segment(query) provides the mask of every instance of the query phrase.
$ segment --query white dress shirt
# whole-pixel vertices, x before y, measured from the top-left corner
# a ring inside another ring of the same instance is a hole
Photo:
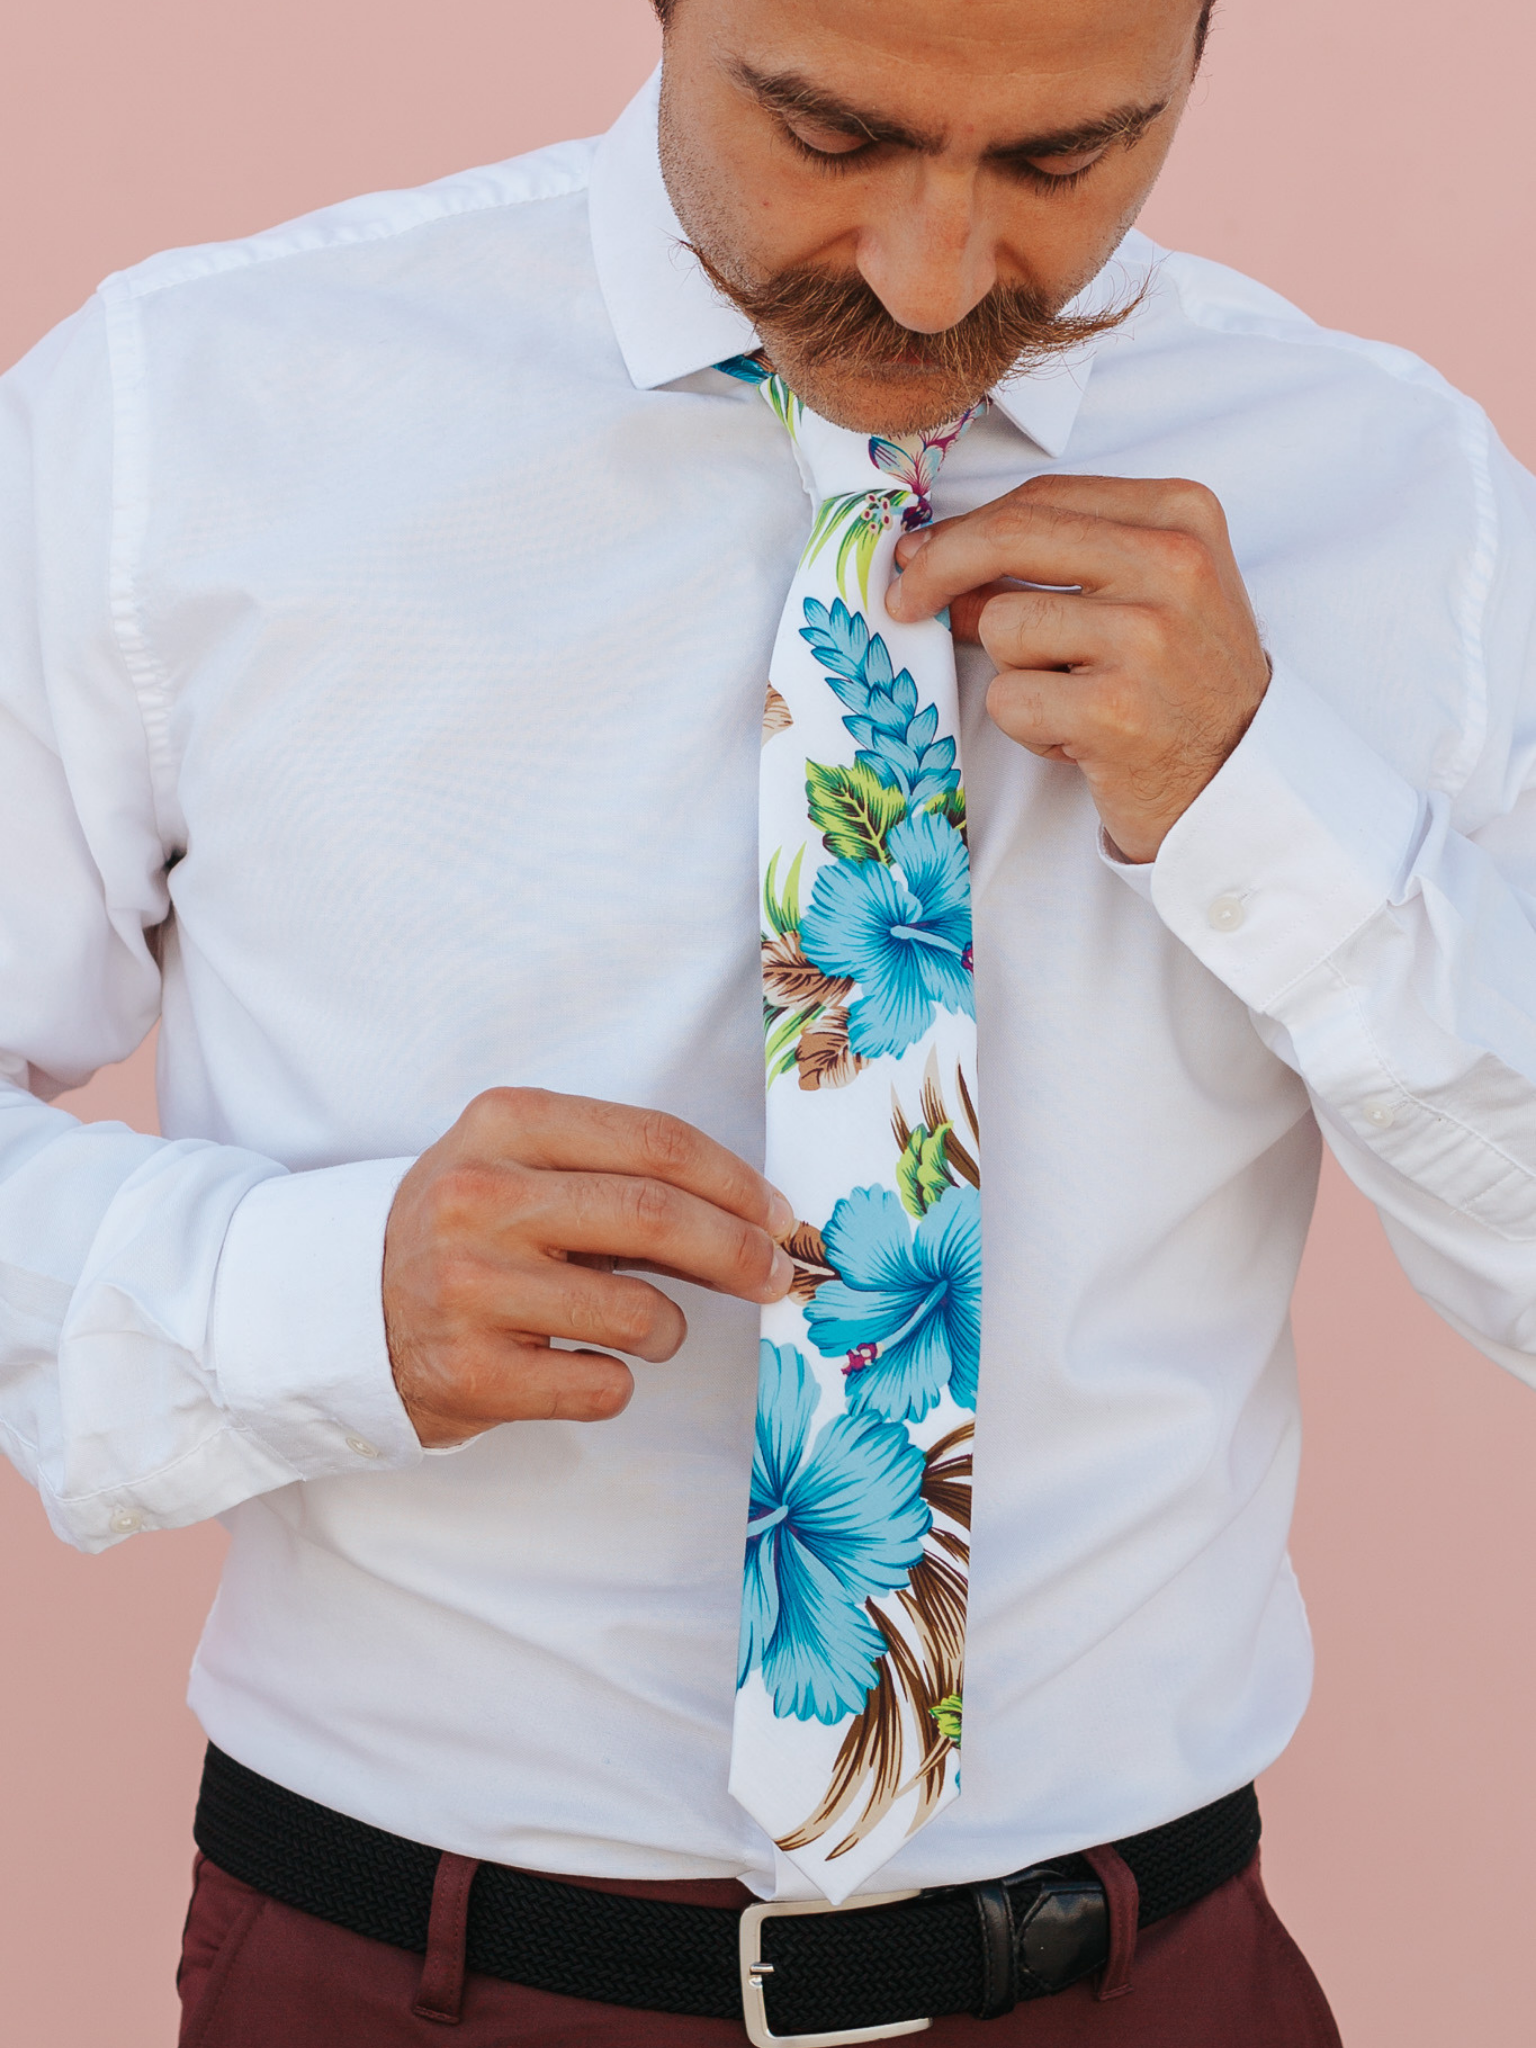
[[[83,1548],[219,1514],[232,1549],[191,1685],[209,1735],[239,1760],[350,1815],[467,1855],[601,1876],[714,1877],[803,1890],[726,1792],[758,1311],[680,1286],[692,1334],[610,1424],[504,1426],[454,1456],[423,1456],[391,1383],[378,1296],[384,1221],[400,1174],[482,1088],[519,1082],[665,1108],[760,1158],[763,1112],[755,873],[758,733],[770,643],[810,514],[788,440],[755,393],[709,367],[754,340],[681,250],[658,172],[652,87],[605,138],[338,207],[241,243],[167,254],[115,277],[0,384],[0,1221],[0,1434],[64,1537]],[[986,1143],[984,1317],[963,1796],[879,1873],[879,1889],[981,1877],[1162,1822],[1246,1782],[1286,1745],[1309,1690],[1308,1628],[1285,1551],[1300,1437],[1287,1314],[1323,1137],[1378,1206],[1413,1283],[1488,1355],[1536,1378],[1536,861],[1533,488],[1472,404],[1403,352],[1322,331],[1263,287],[1131,236],[1112,284],[1152,272],[1145,309],[1074,362],[1012,381],[942,470],[941,517],[1051,470],[1200,477],[1218,492],[1277,668],[1250,733],[1145,870],[1106,859],[1083,780],[1012,745],[984,716],[985,658],[962,652]],[[130,1052],[159,1016],[163,1139],[77,1123],[45,1100]]]

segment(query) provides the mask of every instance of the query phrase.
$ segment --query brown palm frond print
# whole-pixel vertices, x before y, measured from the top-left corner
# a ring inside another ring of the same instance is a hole
[[[828,1852],[829,1861],[860,1844],[900,1799],[915,1788],[918,1798],[909,1833],[926,1822],[943,1793],[953,1741],[942,1730],[933,1710],[962,1690],[969,1524],[970,1520],[973,1424],[966,1422],[931,1447],[926,1455],[922,1493],[934,1515],[927,1551],[896,1598],[898,1614],[890,1614],[872,1599],[866,1607],[884,1642],[876,1682],[843,1738],[824,1799],[800,1828],[777,1844],[787,1853],[806,1846],[857,1811],[847,1835]]]
[[[823,1283],[839,1277],[829,1260],[821,1233],[816,1227],[801,1221],[781,1243],[794,1265],[795,1271],[790,1290],[791,1298],[801,1302],[809,1302]]]
[[[770,1003],[784,1010],[810,1010],[816,1007],[845,1003],[854,985],[846,980],[829,977],[804,957],[798,931],[789,930],[765,938],[762,944],[762,974],[764,994]]]
[[[791,726],[794,721],[787,702],[781,693],[770,682],[766,687],[762,732],[762,744],[766,746],[770,739]]]
[[[959,1445],[971,1443],[975,1425],[967,1421],[934,1445],[927,1454],[922,1494],[937,1518],[941,1515],[968,1531],[970,1523],[973,1454],[969,1449],[958,1455]]]
[[[962,1070],[957,1064],[956,1079],[966,1118],[973,1140],[979,1144],[979,1122],[977,1113]]]
[[[847,1008],[837,1007],[825,1010],[819,1022],[803,1031],[796,1053],[796,1064],[800,1089],[807,1091],[848,1085],[868,1062],[853,1051],[849,1042]]]
[[[975,1155],[958,1136],[956,1119],[949,1111],[938,1076],[936,1054],[931,1053],[926,1067],[920,1098],[921,1119],[930,1132],[947,1126],[944,1159],[958,1179],[977,1189],[981,1186],[980,1165]],[[954,1076],[973,1144],[979,1141],[979,1128],[976,1111],[962,1069],[957,1064]],[[892,1095],[892,1129],[899,1152],[905,1152],[913,1129],[893,1088]]]

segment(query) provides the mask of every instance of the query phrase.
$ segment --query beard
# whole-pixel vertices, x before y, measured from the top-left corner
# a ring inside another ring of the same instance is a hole
[[[1130,208],[1100,252],[1066,288],[1051,294],[1023,285],[997,285],[953,327],[931,335],[902,327],[858,273],[838,275],[810,265],[755,277],[739,256],[741,238],[713,171],[694,151],[664,68],[658,141],[663,179],[688,247],[714,288],[751,320],[770,364],[809,408],[838,426],[896,437],[922,432],[955,420],[1011,373],[1041,364],[1119,326],[1140,305],[1146,286],[1098,314],[1067,314],[1061,309],[1094,277],[1132,224],[1138,207]]]
[[[752,321],[770,364],[812,410],[842,427],[892,436],[911,435],[954,420],[1010,374],[1037,366],[1119,326],[1139,304],[1142,292],[1099,314],[1065,314],[1035,287],[998,284],[954,326],[931,335],[908,330],[894,319],[861,275],[839,276],[810,267],[793,267],[755,283],[710,255],[695,238],[688,246],[714,287]]]

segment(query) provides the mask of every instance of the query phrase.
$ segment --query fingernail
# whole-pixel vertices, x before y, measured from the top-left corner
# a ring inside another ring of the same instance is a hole
[[[768,1233],[776,1239],[782,1239],[794,1229],[796,1221],[794,1208],[783,1194],[776,1189],[770,1188],[770,1201],[768,1217]]]
[[[770,1275],[769,1284],[772,1300],[781,1299],[789,1290],[795,1271],[793,1262],[782,1249],[776,1248]]]

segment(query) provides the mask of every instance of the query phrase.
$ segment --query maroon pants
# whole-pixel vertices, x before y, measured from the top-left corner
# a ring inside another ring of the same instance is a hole
[[[464,1908],[475,1864],[447,1855],[440,1864],[426,1959],[348,1932],[260,1895],[199,1856],[179,1978],[183,2009],[180,2048],[578,2048],[745,2048],[745,2032],[737,2023],[643,2012],[563,1997],[463,1971]],[[1246,1871],[1195,1906],[1137,1933],[1121,1912],[1107,1972],[994,2020],[942,2018],[920,2039],[931,2048],[1341,2048],[1338,2032],[1316,1977],[1266,1899],[1256,1858]],[[750,1902],[734,1884],[660,1885],[612,1883],[599,1888],[713,1905]]]

